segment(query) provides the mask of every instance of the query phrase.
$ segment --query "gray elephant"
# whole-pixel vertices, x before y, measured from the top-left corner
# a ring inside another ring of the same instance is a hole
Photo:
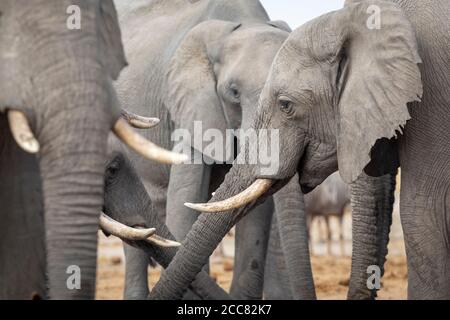
[[[311,234],[311,226],[314,219],[322,217],[325,222],[326,230],[327,254],[331,254],[331,240],[330,217],[337,217],[339,221],[339,237],[341,254],[344,254],[343,239],[343,220],[346,207],[350,205],[350,191],[348,185],[341,180],[339,173],[334,173],[328,177],[325,181],[305,197],[305,207],[309,234]]]
[[[0,201],[1,205],[0,214],[1,223],[0,232],[0,299],[32,299],[46,296],[45,275],[46,266],[45,251],[44,213],[41,182],[39,178],[39,166],[36,156],[23,151],[13,139],[6,114],[0,113]],[[23,248],[30,248],[25,255]]]
[[[169,167],[154,166],[130,154],[130,159],[141,177],[152,199],[159,216],[164,219],[167,211],[167,225],[178,240],[182,241],[199,215],[196,211],[183,207],[184,202],[207,201],[214,190],[218,187],[229,167],[225,162],[230,159],[224,154],[220,155],[208,150],[207,143],[203,143],[202,134],[209,129],[216,129],[226,138],[226,129],[248,128],[274,56],[288,36],[289,27],[285,23],[271,21],[258,0],[213,0],[191,1],[184,0],[144,1],[135,2],[116,0],[125,48],[130,65],[121,75],[116,85],[121,103],[129,110],[137,114],[157,117],[161,119],[159,127],[144,133],[146,137],[167,148],[179,148],[187,150],[195,163]],[[236,263],[231,293],[233,297],[244,299],[258,299],[262,297],[262,283],[268,232],[274,204],[269,200],[238,224],[236,234]],[[145,254],[126,246],[126,267],[142,271],[141,275],[130,276],[130,282],[135,278],[146,279]],[[146,298],[148,289],[144,280],[142,287],[126,285],[125,297],[131,299]],[[172,140],[171,135],[180,133],[175,129],[184,129],[196,143],[184,140],[184,145]],[[223,143],[223,150],[234,150],[230,140]],[[196,132],[195,125],[201,122],[202,130]],[[144,265],[137,266],[141,260]]]
[[[143,240],[135,240],[126,233],[111,233],[123,239],[129,246],[144,251],[146,258],[145,268],[150,260],[154,260],[164,268],[168,266],[176,251],[178,244],[166,225],[158,216],[149,195],[135,170],[121,148],[113,148],[109,153],[109,157],[105,167],[104,212],[108,219],[113,219],[119,224],[123,224],[122,228],[129,226],[135,228],[155,228],[157,233]],[[190,287],[192,291],[187,292],[184,298],[189,299],[230,299],[229,295],[212,280],[207,273],[202,270]],[[142,273],[130,268],[125,271],[133,274],[125,275],[129,281],[125,284],[134,289],[147,283],[146,279],[134,278]],[[108,234],[111,229],[101,224],[102,228]]]
[[[8,228],[0,237],[0,280],[2,296],[15,298],[48,297],[58,299],[87,299],[95,296],[97,234],[99,215],[103,202],[103,176],[108,133],[112,130],[133,148],[151,158],[158,158],[161,153],[167,157],[173,156],[172,152],[164,151],[137,135],[123,119],[119,119],[120,111],[112,84],[126,64],[115,8],[112,1],[38,0],[32,2],[24,0],[0,1],[0,89],[1,137],[1,213],[2,225]],[[67,284],[72,270],[80,270],[80,283],[73,289]],[[80,29],[68,22],[78,18],[65,12],[79,12]],[[43,243],[46,248],[46,256],[38,249]],[[21,149],[29,153],[38,153],[38,157],[25,154]],[[42,285],[45,274],[49,284]],[[182,157],[170,159],[184,161]],[[28,267],[37,272],[27,272]],[[45,286],[49,288],[48,294],[44,290]]]
[[[169,299],[178,298],[205,263],[207,257],[230,228],[255,205],[285,184],[298,171],[303,192],[309,192],[338,168],[344,181],[351,184],[354,229],[353,234],[354,248],[349,298],[372,298],[376,288],[367,288],[367,268],[372,265],[382,268],[392,206],[397,167],[402,166],[402,177],[400,207],[405,238],[408,263],[408,296],[412,299],[427,298],[450,299],[448,228],[450,169],[448,144],[450,133],[448,129],[450,100],[449,23],[450,6],[447,0],[424,1],[372,1],[348,2],[344,8],[313,20],[293,32],[275,58],[270,75],[261,95],[260,108],[254,124],[255,128],[279,129],[281,154],[278,174],[263,176],[256,165],[235,164],[209,205],[189,205],[204,212],[227,211],[221,215],[201,214],[171,263],[151,293],[151,297]],[[244,191],[247,200],[233,204],[224,199]],[[375,19],[378,11],[382,20]]]
[[[337,216],[340,222],[339,237],[342,254],[344,252],[343,233],[343,216],[346,208],[350,203],[350,194],[348,185],[344,183],[337,172],[330,176],[321,184],[311,192],[303,197],[297,175],[282,189],[275,194],[275,200],[279,193],[283,193],[286,188],[290,190],[291,197],[282,197],[283,200],[289,199],[288,203],[279,202],[275,201],[277,214],[273,218],[266,261],[264,284],[265,297],[269,300],[284,300],[312,298],[305,295],[309,292],[315,292],[307,289],[311,282],[313,287],[312,276],[308,276],[311,268],[305,270],[305,266],[310,266],[309,252],[307,248],[310,237],[312,218],[317,217],[322,217],[326,220],[327,230],[327,252],[331,254],[331,237],[328,219],[332,216]],[[279,207],[284,206],[290,208],[289,210]],[[305,232],[305,223],[309,229]],[[312,243],[310,244],[311,252],[313,251]]]

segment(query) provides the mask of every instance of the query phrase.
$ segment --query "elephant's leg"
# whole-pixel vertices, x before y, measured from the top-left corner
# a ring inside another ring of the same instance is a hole
[[[330,225],[330,216],[326,215],[328,216],[324,216],[325,227],[326,231],[326,245],[327,255],[332,255],[332,235]]]
[[[233,278],[230,291],[231,296],[235,299],[240,299],[251,300],[262,299],[263,291],[264,269],[271,222],[273,211],[273,199],[269,199],[253,210],[236,225],[235,244],[235,260]]]
[[[135,248],[125,243],[123,243],[125,258],[125,280],[124,299],[129,300],[145,300],[149,294],[148,279],[148,272],[149,258],[147,254],[140,249]]]
[[[280,234],[276,214],[274,214],[272,220],[271,228],[266,260],[266,264],[264,276],[264,297],[268,300],[293,300],[289,279],[289,275],[287,269],[284,255],[281,246]]]
[[[343,219],[344,215],[343,213],[339,215],[339,240],[340,252],[340,256],[345,256],[345,245],[344,232],[344,228]]]
[[[171,232],[175,237],[177,241],[183,241],[200,214],[194,210],[188,208],[183,204],[186,202],[196,203],[206,202],[210,196],[208,195],[211,173],[211,166],[204,163],[201,159],[202,155],[193,149],[194,157],[190,164],[179,165],[171,167],[169,185],[167,193],[166,218],[166,222]],[[201,162],[203,164],[194,164]]]
[[[402,226],[404,231],[408,270],[408,299],[450,299],[450,218],[450,186],[445,179],[441,180],[437,177],[429,186],[428,191],[419,187],[416,179],[411,179],[408,174],[402,171],[402,185],[400,206]]]
[[[296,300],[305,299],[309,300],[317,298],[316,297],[310,259],[308,239],[308,231],[305,214],[304,198],[296,174],[286,186],[274,195],[275,208],[278,224],[278,234],[274,233],[273,229],[271,235],[271,242],[269,254],[273,249],[272,243],[276,243],[276,240],[279,235],[284,258],[284,264],[278,262],[273,264],[281,268],[276,272],[280,275],[286,275],[288,278],[288,283],[290,287],[290,294],[284,293],[282,297],[291,297]],[[276,262],[281,258],[275,258]],[[267,262],[270,263],[270,257]],[[270,289],[268,284],[268,291]]]
[[[384,265],[387,253],[394,200],[394,196],[396,181],[396,174],[390,174],[380,177],[370,177],[363,173],[351,186],[352,220],[352,241],[353,245],[352,254],[352,265],[348,296],[349,299],[372,299],[376,297],[377,288],[368,288],[367,283],[368,275],[367,271],[369,266],[376,266],[380,268],[381,274],[384,274]]]

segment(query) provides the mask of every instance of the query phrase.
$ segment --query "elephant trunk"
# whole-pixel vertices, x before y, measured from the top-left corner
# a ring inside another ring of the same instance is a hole
[[[124,166],[129,169],[123,173],[135,183],[131,188],[131,193],[123,193],[123,186],[119,183],[106,183],[104,197],[105,195],[104,208],[105,214],[116,220],[128,225],[133,225],[138,221],[143,219],[148,226],[153,226],[156,230],[157,236],[170,240],[175,241],[175,238],[157,214],[147,191],[132,166]],[[229,295],[212,280],[206,272],[202,271],[196,277],[185,297],[190,299],[225,300],[230,299]],[[164,268],[168,267],[177,252],[176,248],[172,247],[163,247],[141,240],[129,241],[127,239],[126,243],[145,252],[147,256],[147,267],[149,259],[153,259]],[[149,292],[146,283],[139,283],[137,288],[141,291],[134,294],[140,297],[143,292]],[[135,270],[135,274],[140,274],[142,277],[136,281],[146,280],[146,272]],[[130,261],[130,265],[139,266],[143,264]]]
[[[191,291],[184,292],[184,296],[190,299],[199,297],[205,300],[229,300],[230,296],[214,282],[206,272],[201,271],[190,285],[189,287]],[[149,258],[155,259],[163,268],[167,268],[176,254],[177,248],[172,247],[170,248],[163,248],[158,246],[152,245],[147,242],[141,241],[127,241],[128,244],[134,247],[139,248],[146,252]],[[170,240],[175,241],[175,237],[171,233],[166,225],[157,219],[156,215],[152,215],[151,224],[156,227],[158,235]],[[147,195],[148,201],[150,200]]]
[[[312,300],[316,298],[311,266],[308,242],[308,233],[306,225],[305,207],[303,194],[300,187],[298,177],[296,174],[286,186],[274,195],[275,209],[277,217],[281,246],[283,252],[293,299],[300,300]]]
[[[378,288],[369,286],[367,280],[370,275],[368,267],[373,266],[379,267],[381,277],[384,272],[384,265],[388,250],[389,234],[392,221],[392,215],[396,182],[396,174],[390,174],[379,177],[370,177],[363,173],[351,186],[352,222],[353,233],[352,240],[353,244],[352,265],[348,296],[349,299],[375,299]]]
[[[49,285],[49,297],[53,299],[93,299],[95,293],[97,239],[99,217],[103,203],[104,164],[106,159],[106,148],[108,133],[111,127],[112,119],[107,91],[101,83],[96,82],[86,85],[82,81],[73,83],[68,91],[57,91],[47,100],[47,116],[43,124],[38,123],[38,138],[41,145],[40,166],[43,184],[47,251],[47,266]]]
[[[151,299],[180,299],[183,295],[185,291],[208,261],[209,257],[224,237],[240,218],[247,213],[253,207],[267,198],[268,194],[266,194],[257,201],[254,201],[240,208],[219,214],[201,214],[182,244],[172,262],[163,274],[150,295]],[[234,165],[226,177],[220,188],[216,191],[213,199],[214,201],[228,198],[232,195],[240,193],[254,182],[254,175],[250,174],[251,170],[248,165]]]

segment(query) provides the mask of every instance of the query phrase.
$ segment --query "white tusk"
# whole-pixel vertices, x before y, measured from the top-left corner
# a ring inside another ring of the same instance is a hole
[[[257,179],[252,185],[242,192],[230,198],[226,199],[222,201],[203,204],[185,203],[185,207],[186,206],[197,211],[211,213],[224,212],[235,209],[239,208],[247,204],[256,200],[266,192],[267,192],[274,183],[274,180],[270,179]]]
[[[144,229],[138,228],[133,228],[123,224],[102,213],[100,217],[100,225],[101,229],[107,233],[115,236],[120,238],[124,240],[137,241],[145,241],[153,245],[156,245],[162,247],[179,247],[181,244],[178,242],[166,239],[155,234],[156,230],[155,228]]]
[[[147,241],[147,242],[157,246],[164,247],[178,247],[182,245],[178,242],[166,239],[157,235],[153,235],[145,240]]]
[[[123,109],[121,113],[122,117],[133,127],[139,129],[148,129],[156,126],[160,123],[160,119],[156,118],[149,117],[145,117],[134,114],[124,109]]]
[[[29,153],[35,153],[39,152],[40,147],[38,142],[34,136],[32,132],[27,119],[24,113],[20,111],[14,110],[9,110],[7,114],[10,128],[13,136],[17,144],[24,150]]]
[[[134,131],[127,123],[124,119],[119,118],[115,125],[113,130],[117,137],[135,151],[145,157],[151,160],[166,164],[181,164],[185,162],[189,159],[187,155],[172,152],[164,149],[160,147],[149,141],[139,134]]]
[[[139,240],[144,240],[154,235],[157,230],[153,228],[145,229],[139,229],[130,227],[123,224],[113,219],[106,215],[107,214],[102,213],[100,217],[100,227],[106,232],[113,235],[125,240],[130,240],[134,241]]]

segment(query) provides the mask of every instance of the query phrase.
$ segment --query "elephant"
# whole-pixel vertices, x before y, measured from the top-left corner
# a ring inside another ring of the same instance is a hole
[[[163,267],[167,267],[174,255],[179,244],[175,239],[162,219],[158,216],[151,199],[131,162],[126,155],[126,151],[115,142],[109,145],[108,158],[105,167],[105,182],[103,211],[106,216],[126,226],[146,228],[151,227],[156,229],[156,241],[140,240],[135,240],[124,234],[116,234],[132,248],[145,252],[146,256],[145,267],[147,267],[150,260],[154,260]],[[185,299],[216,299],[226,300],[230,299],[229,295],[215,283],[206,272],[202,271],[191,285],[192,290],[185,295]],[[132,274],[125,275],[131,290],[142,287],[142,283],[147,284],[147,279],[138,278],[143,272],[138,272],[131,267],[125,271]]]
[[[112,1],[50,0],[3,0],[0,4],[0,141],[2,224],[9,229],[0,236],[0,280],[2,297],[27,299],[41,297],[55,299],[94,299],[96,274],[97,231],[99,224],[99,216],[103,203],[103,177],[108,133],[112,131],[137,152],[149,158],[174,163],[185,161],[185,157],[160,148],[137,134],[125,120],[120,118],[121,110],[112,83],[126,64],[116,12]],[[75,12],[80,20],[79,28],[70,22],[78,18],[65,12]],[[72,274],[80,280],[78,284],[69,283]]]
[[[35,299],[46,296],[45,275],[46,263],[45,254],[44,209],[42,199],[42,188],[39,176],[39,166],[36,156],[28,153],[21,149],[13,139],[6,114],[0,113],[0,202],[2,206],[0,213],[1,223],[0,252],[0,299]],[[27,255],[23,254],[23,248],[29,248]]]
[[[337,216],[340,222],[339,237],[342,255],[344,252],[343,233],[343,216],[346,208],[350,203],[350,194],[348,185],[344,183],[337,172],[330,176],[321,184],[303,198],[297,175],[281,190],[276,193],[275,197],[286,188],[291,189],[291,198],[282,197],[283,200],[289,199],[288,205],[282,202],[276,205],[290,206],[291,210],[276,208],[277,215],[274,215],[271,228],[266,263],[264,283],[265,298],[269,300],[286,300],[312,298],[299,295],[307,292],[305,283],[311,282],[312,274],[305,278],[305,276],[310,274],[310,270],[302,270],[302,266],[310,265],[309,259],[308,243],[310,239],[312,218],[322,217],[326,220],[327,232],[327,253],[331,254],[331,235],[328,219],[332,216]],[[282,224],[278,223],[277,219],[281,219]],[[310,248],[313,254],[312,242]],[[298,228],[303,225],[303,229]],[[285,259],[289,259],[287,264]],[[293,270],[288,270],[288,266]]]
[[[202,212],[169,266],[150,294],[150,298],[177,299],[205,264],[208,257],[228,230],[253,207],[283,186],[298,172],[302,192],[309,193],[328,176],[338,169],[343,180],[351,185],[351,199],[353,211],[353,241],[354,247],[348,297],[352,299],[373,299],[378,288],[367,285],[367,267],[383,268],[397,169],[401,167],[401,189],[400,208],[406,246],[408,270],[408,299],[450,299],[448,228],[450,169],[448,144],[450,133],[448,129],[450,100],[449,25],[450,4],[444,0],[427,1],[409,0],[371,1],[347,1],[344,8],[321,16],[293,31],[276,56],[261,96],[258,112],[253,124],[254,129],[277,129],[279,134],[279,170],[274,174],[262,174],[260,165],[248,164],[242,151],[224,181],[208,204],[186,204]]]
[[[160,218],[167,218],[167,225],[177,240],[182,241],[199,215],[196,211],[182,206],[185,201],[206,201],[220,184],[232,161],[234,148],[231,139],[223,144],[223,150],[230,150],[232,157],[210,151],[207,142],[203,143],[202,135],[210,129],[214,129],[226,138],[228,129],[248,128],[273,59],[290,32],[288,25],[280,21],[271,21],[258,0],[212,0],[190,1],[185,0],[133,1],[115,0],[123,34],[124,46],[130,66],[123,71],[116,84],[119,101],[128,111],[145,116],[155,116],[162,120],[158,128],[142,133],[149,139],[168,149],[183,151],[191,156],[191,162],[178,166],[155,166],[129,153],[130,160],[142,179]],[[231,295],[239,299],[258,299],[262,298],[264,264],[268,232],[273,210],[273,201],[269,199],[236,227],[236,260]],[[130,276],[130,281],[134,278],[146,279],[146,254],[125,245],[126,267],[142,271],[140,275]],[[125,299],[145,299],[149,290],[144,280],[141,287],[126,285]],[[177,134],[186,133],[193,139],[178,140]],[[196,126],[199,122],[203,128],[196,132]]]
[[[339,238],[341,249],[341,254],[344,254],[343,239],[343,219],[346,207],[350,205],[350,192],[347,184],[344,183],[337,172],[330,176],[320,185],[305,197],[305,207],[308,224],[308,232],[310,236],[312,221],[316,218],[322,217],[325,221],[326,227],[327,254],[331,254],[331,238],[330,219],[333,215],[339,219]]]

